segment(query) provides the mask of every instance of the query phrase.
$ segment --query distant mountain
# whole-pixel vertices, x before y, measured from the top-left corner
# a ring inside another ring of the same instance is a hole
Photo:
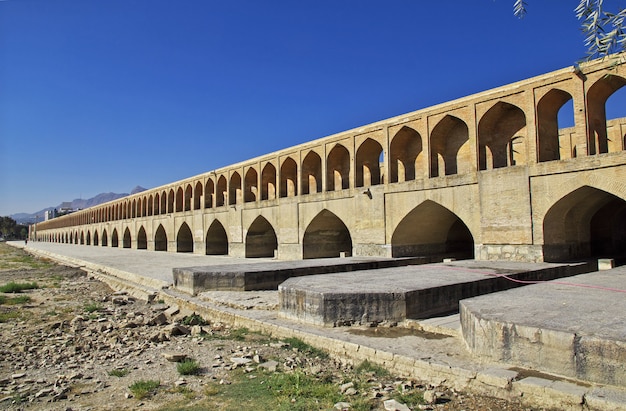
[[[101,193],[89,199],[75,199],[70,202],[64,202],[55,207],[53,206],[45,208],[32,214],[24,213],[17,213],[10,216],[13,219],[19,224],[29,224],[43,221],[43,216],[46,211],[55,209],[59,210],[62,208],[74,210],[87,208],[118,199],[132,194],[136,194],[146,190],[146,189],[140,186],[136,186],[130,193]]]

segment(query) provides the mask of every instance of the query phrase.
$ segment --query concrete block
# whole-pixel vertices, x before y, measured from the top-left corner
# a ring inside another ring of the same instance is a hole
[[[476,380],[479,382],[487,385],[505,389],[509,388],[512,381],[517,377],[518,373],[514,371],[503,368],[490,368],[477,373]]]
[[[621,411],[626,411],[626,392],[612,388],[606,387],[599,387],[591,390],[585,395],[585,403],[590,411],[602,411],[606,410]]]
[[[613,259],[598,259],[598,270],[609,270],[615,268],[615,260]]]

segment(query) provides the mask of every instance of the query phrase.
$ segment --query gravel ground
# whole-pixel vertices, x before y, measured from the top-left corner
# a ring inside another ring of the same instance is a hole
[[[212,323],[201,325],[190,324],[173,308],[158,302],[148,303],[114,291],[105,284],[88,276],[81,270],[49,263],[37,267],[13,262],[0,265],[0,286],[9,283],[37,283],[38,288],[15,294],[0,294],[8,299],[18,296],[28,296],[28,301],[15,304],[0,303],[0,409],[15,410],[166,410],[185,397],[188,404],[203,401],[221,385],[231,383],[236,368],[243,368],[252,373],[261,368],[271,371],[275,366],[279,372],[299,370],[309,375],[332,372],[339,392],[349,389],[342,385],[343,376],[352,371],[350,364],[339,359],[330,360],[299,352],[282,341],[271,340],[266,336],[231,329],[228,324]],[[532,410],[515,402],[454,391],[442,386],[433,387],[426,381],[412,381],[402,376],[390,376],[383,379],[373,379],[369,392],[353,394],[375,398],[372,409],[382,410],[389,391],[401,386],[408,391],[415,390],[426,391],[426,397],[438,398],[433,403],[420,405],[414,409],[459,410]],[[160,381],[160,387],[155,395],[140,400],[128,387],[135,382],[148,379]],[[200,375],[181,376],[177,370],[176,357],[194,358],[200,366]],[[16,260],[24,252],[4,246],[0,261]],[[211,409],[241,409],[231,405]],[[244,409],[255,410],[254,406],[246,405]]]

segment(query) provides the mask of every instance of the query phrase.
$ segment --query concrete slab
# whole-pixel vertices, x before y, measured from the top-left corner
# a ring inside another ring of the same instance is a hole
[[[359,272],[290,278],[279,286],[279,302],[281,314],[288,318],[324,326],[398,322],[408,319],[426,318],[458,311],[458,302],[462,299],[516,287],[525,281],[548,280],[569,276],[589,270],[586,264],[554,264],[544,263],[536,264],[513,262],[490,262],[466,260],[445,263],[359,271]]]
[[[346,257],[348,258],[331,258],[285,261],[271,261],[250,263],[249,258],[245,264],[213,265],[176,268],[172,270],[175,289],[195,295],[201,292],[210,290],[233,291],[277,290],[279,284],[292,277],[345,272],[420,264],[431,262],[428,257],[392,258]]]
[[[522,367],[546,371],[581,380],[605,384],[624,386],[626,382],[626,321],[623,314],[626,310],[626,266],[611,270],[579,275],[563,280],[534,285],[504,292],[460,301],[460,311],[463,337],[471,351],[481,357]]]

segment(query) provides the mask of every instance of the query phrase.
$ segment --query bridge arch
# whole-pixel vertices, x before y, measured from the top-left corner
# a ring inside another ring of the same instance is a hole
[[[381,184],[381,176],[380,159],[383,149],[380,143],[368,137],[358,148],[356,154],[356,187],[366,187]]]
[[[257,185],[258,179],[258,173],[254,167],[250,167],[245,175],[244,184],[244,202],[253,202],[257,200],[258,189]]]
[[[159,225],[155,233],[154,243],[155,247],[155,251],[167,251],[168,247],[168,241],[166,232],[162,224],[159,224]]]
[[[218,180],[217,182],[216,197],[216,207],[220,207],[225,205],[226,203],[227,183],[225,175],[221,175]]]
[[[87,230],[86,239],[85,244],[87,245],[91,245],[91,234],[89,230]]]
[[[119,247],[119,238],[117,229],[114,229],[112,233],[111,240],[111,246],[116,248]]]
[[[242,180],[240,174],[237,172],[233,172],[230,178],[229,185],[228,205],[235,205],[241,202],[242,186]]]
[[[175,202],[175,194],[174,189],[170,189],[169,193],[167,196],[167,213],[172,213],[174,212]]]
[[[103,229],[102,235],[102,239],[101,244],[103,247],[107,247],[108,245],[108,234],[106,229]],[[71,241],[71,236],[70,238],[70,243]]]
[[[302,163],[302,179],[301,183],[303,195],[318,193],[322,191],[322,165],[321,158],[315,151],[311,150],[306,155]]]
[[[98,246],[99,244],[99,237],[98,232],[96,229],[94,232],[93,240],[93,244],[94,246]]]
[[[183,211],[184,203],[184,195],[183,188],[179,186],[176,192],[175,205],[175,212],[181,212]]]
[[[248,229],[245,241],[245,258],[274,257],[274,253],[278,247],[278,243],[275,231],[270,222],[262,216],[258,216],[252,223]]]
[[[525,139],[526,116],[520,108],[512,104],[500,101],[492,106],[483,116],[478,124],[479,169],[484,170],[524,164],[526,163],[526,148]]]
[[[469,133],[467,124],[459,118],[448,114],[443,117],[432,130],[430,138],[431,153],[430,162],[431,171],[430,175],[433,177],[463,173],[470,171],[471,167],[470,161],[475,157],[471,155],[469,144]]]
[[[193,253],[194,246],[193,237],[191,230],[187,223],[183,222],[180,227],[176,236],[177,252],[182,253]]]
[[[263,168],[261,174],[261,200],[272,200],[276,198],[276,167],[269,161]]]
[[[594,83],[590,87],[587,93],[587,112],[589,128],[588,145],[588,154],[591,155],[604,153],[608,153],[611,145],[608,138],[606,116],[606,102],[610,96],[626,84],[626,79],[620,76],[609,74],[601,77]]]
[[[211,224],[207,232],[205,242],[205,255],[228,255],[228,249],[229,247],[227,234],[225,228],[219,220],[215,219]]]
[[[415,130],[407,126],[403,126],[393,137],[391,141],[389,158],[390,172],[390,182],[393,183],[413,180],[424,175],[426,170],[420,167],[422,161],[423,143],[420,134]]]
[[[550,207],[543,220],[543,233],[544,239],[543,252],[545,261],[563,261],[596,257],[620,257],[626,254],[626,200],[608,192],[591,186],[585,185],[564,196]]]
[[[391,243],[393,257],[420,256],[440,256],[453,257],[461,259],[472,258],[474,254],[474,242],[473,237],[469,229],[459,217],[447,208],[431,200],[426,200],[412,210],[402,219],[393,232]]]
[[[190,211],[192,208],[193,192],[193,188],[191,184],[187,184],[185,189],[184,196],[184,200],[183,211]]]
[[[552,89],[541,98],[538,103],[536,112],[538,128],[537,133],[537,161],[541,162],[561,159],[561,143],[559,140],[559,125],[558,114],[562,107],[568,102],[572,100],[571,94],[563,90],[557,89]],[[573,152],[570,152],[568,157],[573,157]]]
[[[205,186],[205,190],[204,207],[209,209],[214,207],[215,188],[215,184],[212,178],[208,178]]]
[[[131,232],[130,234],[130,229],[127,227],[124,232],[123,241],[123,248],[131,248],[132,243]]]
[[[327,159],[326,191],[335,191],[349,188],[350,186],[349,176],[350,172],[350,153],[342,144],[336,144],[329,153]]]
[[[146,231],[143,226],[141,226],[137,234],[137,249],[147,249],[147,236]]]
[[[295,197],[298,193],[297,170],[297,164],[291,157],[287,157],[283,162],[280,169],[280,197]]]
[[[201,208],[201,202],[203,194],[203,187],[202,182],[198,181],[195,186],[194,195],[194,201],[193,208],[195,210],[200,210]]]
[[[341,252],[345,252],[347,256],[352,255],[352,238],[348,229],[344,222],[334,213],[326,209],[324,209],[317,214],[308,225],[305,231],[302,242],[303,254],[303,259],[326,258],[339,257]]]

